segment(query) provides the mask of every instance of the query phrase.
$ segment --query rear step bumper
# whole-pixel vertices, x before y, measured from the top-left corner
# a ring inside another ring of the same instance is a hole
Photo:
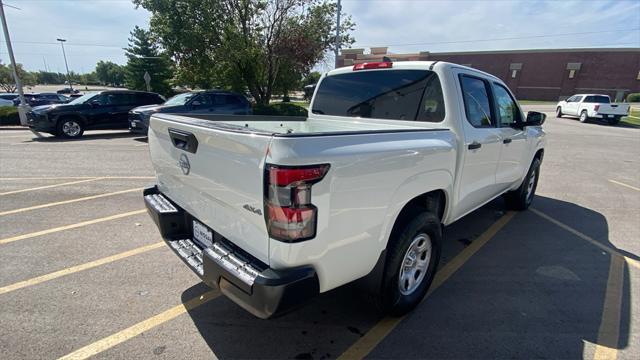
[[[309,266],[280,270],[273,270],[235,246],[219,235],[215,233],[213,247],[204,248],[196,241],[192,239],[192,221],[193,217],[161,193],[156,187],[144,189],[144,200],[149,214],[158,227],[165,242],[207,285],[219,288],[222,293],[255,316],[262,318],[269,318],[287,312],[302,304],[319,293],[319,283],[314,269]]]

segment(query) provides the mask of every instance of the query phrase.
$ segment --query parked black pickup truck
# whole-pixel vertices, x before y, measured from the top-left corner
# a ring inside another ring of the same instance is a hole
[[[155,93],[124,90],[109,90],[107,91],[88,93],[66,104],[48,105],[35,107],[27,114],[28,126],[34,130],[49,133],[58,136],[70,138],[80,138],[85,130],[104,129],[128,129],[128,111],[141,105],[162,104],[166,99]]]

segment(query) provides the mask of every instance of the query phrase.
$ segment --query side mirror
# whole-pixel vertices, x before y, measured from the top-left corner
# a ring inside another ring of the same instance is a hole
[[[540,126],[545,122],[546,118],[546,114],[534,111],[529,111],[527,114],[526,120],[524,124],[522,125],[527,126]]]
[[[193,107],[197,107],[201,105],[202,104],[198,101],[196,100],[192,102],[191,105]]]

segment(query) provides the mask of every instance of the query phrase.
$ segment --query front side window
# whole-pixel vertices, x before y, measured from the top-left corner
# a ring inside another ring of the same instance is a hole
[[[502,126],[510,126],[521,122],[521,117],[519,109],[516,103],[507,90],[501,85],[495,83],[494,88],[494,94],[497,111],[497,115],[498,123]]]
[[[492,127],[494,123],[491,114],[491,103],[489,99],[489,94],[488,85],[483,79],[462,75],[460,80],[462,88],[465,111],[467,119],[472,126],[480,128],[483,127]]]
[[[379,70],[375,71],[356,71],[325,77],[321,82],[315,96],[312,112],[318,114],[352,117],[418,121],[441,122],[444,118],[445,112],[441,86],[438,77],[434,72],[425,70]]]

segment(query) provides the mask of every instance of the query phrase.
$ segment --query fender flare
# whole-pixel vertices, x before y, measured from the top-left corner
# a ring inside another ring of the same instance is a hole
[[[444,217],[447,214],[452,192],[453,184],[453,178],[450,172],[443,169],[439,169],[420,173],[406,179],[403,183],[399,185],[390,199],[389,206],[385,215],[383,226],[379,240],[380,251],[386,249],[393,227],[397,220],[400,213],[409,202],[418,197],[427,193],[440,190],[444,192],[445,196],[445,202]]]

